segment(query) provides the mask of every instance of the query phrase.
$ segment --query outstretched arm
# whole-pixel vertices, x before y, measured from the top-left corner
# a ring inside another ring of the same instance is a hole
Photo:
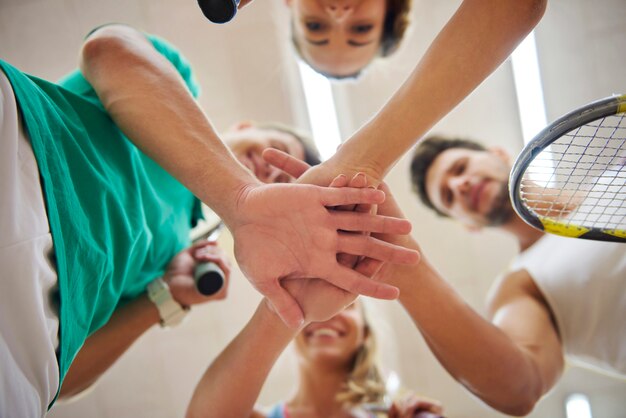
[[[270,308],[264,299],[257,309],[254,315],[245,327],[211,364],[196,387],[186,414],[186,418],[219,418],[223,417],[246,418],[250,416],[261,389],[276,360],[298,331],[285,326]]]
[[[348,140],[342,146],[332,158],[303,176],[302,181],[317,184],[325,184],[338,173],[352,174],[356,172],[365,172],[370,182],[376,184],[381,181],[399,158],[434,125],[457,105],[503,62],[526,35],[530,32],[543,16],[547,0],[526,0],[510,1],[488,0],[465,0],[438,35],[409,77],[377,115]]]
[[[220,417],[246,418],[254,414],[253,408],[262,387],[270,371],[278,357],[299,331],[288,328],[279,320],[267,302],[263,300],[251,320],[240,333],[211,364],[202,377],[195,390],[187,412],[187,418]],[[295,279],[285,281],[284,286],[296,299],[305,313],[305,323],[324,321],[333,316],[355,300],[356,295],[346,292],[319,279]],[[331,187],[343,187],[348,185],[346,176],[339,176],[331,183]],[[366,187],[357,175],[349,184],[358,187]]]
[[[81,69],[114,121],[132,142],[180,181],[223,219],[234,237],[236,258],[243,272],[256,288],[267,297],[287,323],[296,326],[302,321],[302,314],[297,304],[279,284],[280,279],[292,277],[319,277],[347,290],[381,298],[394,298],[398,292],[388,285],[377,283],[337,263],[337,254],[342,252],[368,256],[386,261],[414,262],[417,254],[364,236],[348,236],[338,231],[401,232],[408,228],[406,221],[385,222],[385,231],[380,231],[381,218],[367,214],[347,213],[340,216],[329,212],[325,207],[346,204],[372,204],[381,202],[385,195],[375,190],[346,188],[334,189],[306,185],[261,185],[232,155],[219,138],[204,114],[184,87],[181,77],[167,59],[157,52],[143,34],[125,26],[108,26],[98,30],[87,39],[81,54]]]
[[[400,301],[410,315],[431,349],[441,363],[454,378],[492,407],[506,413],[520,415],[528,414],[537,402],[556,382],[563,370],[563,354],[557,330],[551,319],[549,308],[525,271],[517,272],[503,280],[491,299],[489,309],[489,321],[483,318],[467,304],[424,257],[418,265],[406,266],[385,264],[374,278],[392,284],[400,288]],[[296,177],[307,168],[305,164],[287,154],[274,150],[264,151],[264,159]],[[381,184],[388,198],[378,209],[380,213],[397,218],[405,217],[386,185]],[[411,236],[392,236],[378,235],[382,239],[420,251],[418,243]]]
[[[524,415],[529,413],[540,398],[554,385],[561,374],[564,366],[563,353],[556,328],[551,319],[549,309],[525,271],[517,272],[505,278],[498,287],[490,304],[488,319],[483,318],[465,302],[426,259],[422,258],[420,264],[408,267],[384,265],[377,279],[393,284],[400,289],[400,301],[424,337],[427,343],[440,362],[453,377],[490,406],[504,413],[515,415]],[[379,208],[379,212],[401,216],[401,212],[389,193],[387,201]],[[410,237],[393,237],[392,239],[407,239],[403,244],[419,250],[418,244]]]

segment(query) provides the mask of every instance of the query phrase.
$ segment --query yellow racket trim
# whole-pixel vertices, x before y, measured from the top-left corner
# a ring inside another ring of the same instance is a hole
[[[604,232],[609,235],[615,236],[624,239],[626,239],[626,231],[624,230],[605,230]]]
[[[620,100],[625,100],[624,102],[619,104],[618,107],[617,112],[615,113],[619,113],[626,112],[626,94],[619,97]]]
[[[569,225],[559,222],[553,220],[548,218],[539,218],[539,219],[543,226],[545,231],[551,233],[567,237],[577,238],[581,236],[590,231],[588,228],[580,227],[582,226]]]

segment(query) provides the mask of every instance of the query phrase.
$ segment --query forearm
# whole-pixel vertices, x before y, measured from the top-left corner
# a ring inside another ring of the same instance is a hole
[[[158,312],[153,303],[148,299],[148,295],[144,294],[115,312],[107,324],[87,339],[72,364],[64,380],[60,394],[61,398],[74,396],[91,386],[105,371],[109,369],[126,350],[146,331],[160,320]]]
[[[432,351],[440,362],[453,377],[489,405],[503,412],[517,415],[530,409],[545,391],[535,363],[525,350],[500,329],[479,315],[449,286],[426,260],[422,260],[417,267],[397,267],[398,273],[388,282],[400,288],[400,301],[407,311],[422,334]]]
[[[248,324],[212,363],[202,377],[195,390],[187,412],[187,418],[220,417],[249,417],[263,385],[276,360],[298,331],[287,328],[275,314],[269,310],[267,303],[263,301]]]
[[[156,51],[142,34],[130,28],[116,26],[102,28],[86,41],[81,52],[81,69],[116,124],[133,143],[189,188],[192,192],[216,211],[229,224],[237,197],[248,184],[258,184],[255,178],[237,162],[218,136],[208,120],[186,88],[181,77],[169,61]]]
[[[542,17],[545,7],[546,0],[501,1],[497,0],[465,0],[436,38],[410,76],[379,113],[340,148],[334,158],[345,166],[358,168],[380,181],[400,157],[435,124],[458,104],[507,58],[517,45],[533,28]]]

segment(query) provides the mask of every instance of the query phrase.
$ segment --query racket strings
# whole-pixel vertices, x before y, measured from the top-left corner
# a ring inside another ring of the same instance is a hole
[[[606,117],[579,127],[562,136],[538,155],[527,169],[521,183],[521,197],[526,207],[542,218],[548,218],[568,225],[579,225],[586,228],[615,229],[626,230],[626,117],[624,113]]]

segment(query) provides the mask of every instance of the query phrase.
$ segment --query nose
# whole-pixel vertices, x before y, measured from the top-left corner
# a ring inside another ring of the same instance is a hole
[[[460,175],[458,176],[452,176],[449,178],[448,185],[452,191],[455,198],[467,195],[470,192],[471,186],[468,176],[464,175]]]
[[[337,21],[341,21],[347,17],[354,9],[352,2],[332,2],[326,5],[326,11],[333,19]]]

